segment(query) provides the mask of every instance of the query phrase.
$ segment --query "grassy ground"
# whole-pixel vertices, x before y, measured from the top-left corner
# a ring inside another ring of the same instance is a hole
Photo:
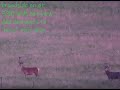
[[[115,80],[111,81],[107,80],[89,80],[85,79],[87,80],[83,79],[85,80],[82,79],[78,80],[64,79],[48,78],[39,78],[31,77],[27,78],[23,77],[14,77],[10,78],[12,77],[7,78],[9,77],[5,78],[2,80],[6,79],[5,83],[4,81],[3,84],[2,88],[28,88],[26,89],[31,88],[41,88],[48,89],[46,88],[53,89],[57,88],[61,89],[59,88],[64,89],[62,88],[66,89],[70,88],[70,89],[74,88],[72,89],[76,88],[77,90],[77,88],[90,89],[111,89],[109,88],[113,89],[117,89],[120,88],[119,84],[120,82],[119,80]],[[11,84],[9,83],[12,82]]]

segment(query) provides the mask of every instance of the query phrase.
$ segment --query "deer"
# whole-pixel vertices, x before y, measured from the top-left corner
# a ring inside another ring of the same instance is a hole
[[[18,62],[21,67],[21,70],[25,75],[26,78],[26,75],[33,75],[33,74],[37,77],[39,72],[39,68],[35,67],[26,67],[22,64],[25,64],[21,61],[21,57],[19,57],[19,62]]]
[[[120,80],[120,72],[111,72],[108,65],[105,65],[104,69],[105,67],[105,72],[109,80],[118,79]]]

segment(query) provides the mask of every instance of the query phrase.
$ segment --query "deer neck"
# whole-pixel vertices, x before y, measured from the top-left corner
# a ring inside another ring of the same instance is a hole
[[[25,67],[23,66],[21,67],[22,71]]]
[[[105,71],[107,75],[108,74],[111,72],[108,70]]]

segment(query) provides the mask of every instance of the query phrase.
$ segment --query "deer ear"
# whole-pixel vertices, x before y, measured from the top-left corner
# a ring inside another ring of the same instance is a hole
[[[104,65],[109,67],[109,64],[108,63],[104,63]]]
[[[108,63],[104,63],[104,65],[108,65]]]
[[[108,66],[105,66],[105,68],[108,68]]]

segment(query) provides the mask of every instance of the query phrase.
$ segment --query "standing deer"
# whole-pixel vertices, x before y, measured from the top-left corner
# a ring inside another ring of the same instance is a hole
[[[109,70],[109,66],[107,65],[105,65],[105,72],[109,80],[118,79],[120,79],[120,72],[112,72]]]
[[[20,56],[19,58],[19,62],[18,62],[21,67],[22,65],[21,70],[25,75],[25,76],[28,75],[32,75],[35,74],[33,75],[38,76],[39,70],[39,68],[35,67],[25,67],[24,68],[23,63],[20,59],[22,58]]]

